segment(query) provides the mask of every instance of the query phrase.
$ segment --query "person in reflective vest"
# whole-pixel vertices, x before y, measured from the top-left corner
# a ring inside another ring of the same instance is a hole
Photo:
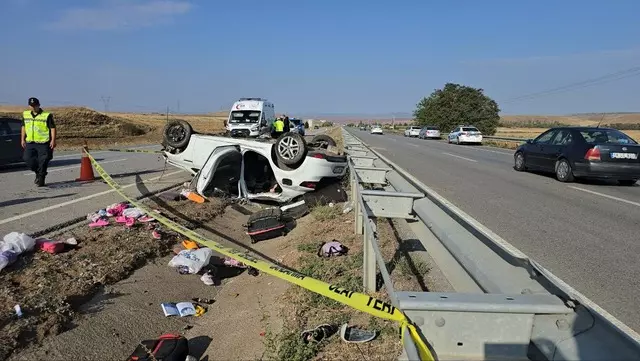
[[[279,137],[284,131],[284,122],[282,118],[278,118],[273,122],[272,127],[272,137],[275,138]]]
[[[53,151],[56,146],[56,128],[52,113],[43,110],[40,106],[40,102],[37,98],[31,97],[27,102],[31,109],[23,111],[23,122],[21,130],[21,143],[24,150],[23,157],[24,161],[36,175],[34,183],[39,187],[44,186],[49,162],[53,157]]]

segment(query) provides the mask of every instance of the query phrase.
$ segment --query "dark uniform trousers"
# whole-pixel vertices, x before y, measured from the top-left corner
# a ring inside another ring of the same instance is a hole
[[[43,177],[47,175],[48,164],[53,157],[53,151],[50,147],[49,142],[45,143],[27,143],[23,154],[23,158],[25,162],[30,168],[34,172],[38,175],[37,176]]]

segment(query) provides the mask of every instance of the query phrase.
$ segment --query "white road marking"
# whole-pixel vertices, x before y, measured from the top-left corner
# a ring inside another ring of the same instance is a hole
[[[78,168],[82,165],[78,164],[80,165],[76,165],[67,167],[57,168],[53,168],[48,170],[48,173],[60,171],[64,171],[65,170]],[[128,160],[125,157],[124,159],[120,159],[104,161],[101,161],[100,164],[105,164],[119,162]],[[33,175],[33,171],[28,173],[23,173],[23,175]]]
[[[477,162],[477,160],[472,159],[460,156],[445,152],[442,153],[450,156],[455,157],[466,160],[472,162]]]
[[[73,204],[87,200],[104,195],[115,192],[114,188],[105,191],[97,193],[92,194],[87,196],[75,199],[66,202],[55,204],[55,205],[25,213],[1,220],[0,221],[0,225],[8,223],[28,217],[38,214],[67,206]],[[184,172],[183,169],[175,172],[169,173],[156,177],[148,179],[143,180],[141,183],[152,181],[159,179],[162,177],[166,177]],[[137,185],[139,183],[132,183],[121,187],[122,189],[129,188]]]
[[[64,158],[76,157],[80,158],[81,157],[81,153],[73,153],[75,154],[70,154],[58,156],[54,154],[54,156],[53,160]],[[107,153],[107,151],[98,151],[94,152],[91,152],[92,155],[104,153]]]
[[[73,154],[69,154],[57,156],[54,155],[54,160],[57,159],[75,157],[81,157],[82,153],[75,153]],[[159,145],[146,145],[144,146],[140,146],[124,148],[122,149],[140,149],[156,147]],[[90,151],[91,155],[93,155],[105,153],[112,153],[109,151]]]
[[[614,200],[624,203],[640,207],[640,203],[613,196],[598,192],[578,187],[573,186],[569,186],[569,189],[570,188],[588,193],[611,199]]]
[[[484,151],[489,152],[500,154],[511,156],[514,154],[512,153],[503,152],[501,151],[491,150],[483,148],[472,148],[472,149]]]
[[[410,146],[419,147],[419,145],[411,143],[408,143]]]

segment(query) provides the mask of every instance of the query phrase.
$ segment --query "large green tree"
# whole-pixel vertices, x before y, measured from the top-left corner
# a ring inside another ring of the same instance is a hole
[[[476,88],[448,82],[442,89],[437,89],[428,97],[422,98],[413,114],[417,124],[438,126],[442,132],[449,132],[459,125],[472,125],[477,127],[483,134],[494,135],[499,123],[499,114],[500,110],[497,103],[492,99],[484,94],[483,89]]]

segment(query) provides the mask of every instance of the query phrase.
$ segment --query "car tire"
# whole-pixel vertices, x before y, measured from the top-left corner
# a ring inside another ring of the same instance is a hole
[[[574,179],[572,168],[568,160],[564,158],[562,158],[556,161],[555,168],[556,177],[559,181],[564,182],[572,182]]]
[[[517,152],[514,156],[514,169],[521,172],[526,170],[526,163],[525,158],[523,152]]]
[[[327,143],[328,146],[333,146],[333,147],[337,146],[337,144],[333,138],[329,136],[324,134],[319,134],[321,135],[317,135],[312,138],[311,143]],[[324,147],[322,148],[327,148],[325,147]]]
[[[274,145],[276,157],[279,163],[289,167],[295,166],[301,163],[306,155],[307,151],[307,145],[305,140],[300,134],[288,132],[283,134],[278,137]]]
[[[163,130],[163,144],[167,145],[174,148],[182,150],[186,148],[190,140],[191,135],[194,133],[192,128],[190,124],[183,120],[173,120],[168,122],[165,126]]]
[[[618,180],[618,183],[623,186],[632,186],[637,183],[637,179],[632,179],[630,180]]]

